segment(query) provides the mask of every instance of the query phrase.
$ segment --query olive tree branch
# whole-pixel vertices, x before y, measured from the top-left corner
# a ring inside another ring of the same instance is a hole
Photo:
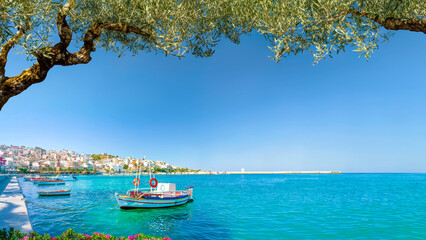
[[[20,39],[25,33],[25,30],[21,28],[19,28],[15,35],[10,38],[1,48],[0,55],[0,85],[5,79],[5,68],[7,61],[7,57],[9,52]]]
[[[367,18],[381,25],[388,30],[407,30],[417,32],[422,32],[426,35],[426,18],[423,17],[406,19],[399,19],[391,17],[385,18],[381,18],[376,14],[371,14],[365,11],[353,9],[344,12],[344,14],[351,14],[353,15]]]

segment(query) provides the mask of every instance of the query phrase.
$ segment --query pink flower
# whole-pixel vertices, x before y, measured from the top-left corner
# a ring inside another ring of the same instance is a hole
[[[58,240],[54,237],[52,238],[50,239],[52,240]]]
[[[140,236],[137,234],[135,234],[134,237],[137,238]]]
[[[128,240],[134,240],[134,238],[131,234],[129,237],[128,235]]]
[[[89,239],[90,239],[90,235],[86,234],[85,236]]]
[[[106,238],[110,239],[108,238],[112,237],[108,234],[107,236],[106,234]]]

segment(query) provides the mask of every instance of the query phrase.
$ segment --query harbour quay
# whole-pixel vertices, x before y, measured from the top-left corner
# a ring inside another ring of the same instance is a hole
[[[0,229],[13,227],[15,230],[19,230],[27,233],[32,232],[32,226],[30,222],[26,205],[19,183],[16,177],[13,177],[3,192],[0,196]]]

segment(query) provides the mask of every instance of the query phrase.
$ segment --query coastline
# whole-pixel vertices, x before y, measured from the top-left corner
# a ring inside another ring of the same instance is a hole
[[[241,171],[237,172],[227,172],[227,174],[340,174],[343,172],[339,171],[246,171],[242,172]]]

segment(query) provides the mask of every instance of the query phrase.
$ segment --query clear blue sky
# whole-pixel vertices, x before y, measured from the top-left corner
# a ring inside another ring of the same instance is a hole
[[[184,167],[212,170],[340,170],[347,172],[426,172],[426,34],[399,31],[389,42],[381,44],[369,61],[350,50],[313,66],[312,56],[308,54],[288,57],[278,64],[267,57],[271,54],[263,37],[255,35],[243,38],[241,45],[235,45],[226,40],[221,42],[212,58],[195,58],[190,56],[181,60],[159,54],[147,53],[136,56],[129,55],[119,59],[116,54],[97,49],[90,64],[67,67],[54,67],[44,82],[35,85],[8,102],[0,113],[0,144],[34,146],[56,150],[65,149],[88,153],[106,152],[113,155],[139,157],[145,155],[154,160],[161,160]],[[30,65],[23,56],[12,56],[8,63],[7,75],[13,75]]]

